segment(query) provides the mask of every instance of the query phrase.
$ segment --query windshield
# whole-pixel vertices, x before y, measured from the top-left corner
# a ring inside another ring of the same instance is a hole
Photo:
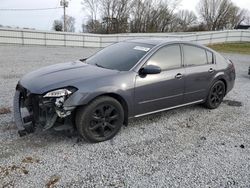
[[[86,63],[90,64],[109,69],[113,69],[121,71],[127,71],[131,69],[149,50],[153,47],[153,45],[137,43],[127,42],[120,42],[103,49],[97,53],[86,60]]]

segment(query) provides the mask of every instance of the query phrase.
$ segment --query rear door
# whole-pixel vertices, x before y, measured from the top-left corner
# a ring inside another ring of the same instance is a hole
[[[206,98],[210,83],[212,82],[216,70],[216,66],[214,63],[213,57],[213,53],[203,48],[194,45],[184,44],[182,46],[184,58],[185,74],[185,84],[184,99],[184,103],[196,102],[197,101],[202,100]]]
[[[136,75],[135,92],[135,115],[138,115],[152,112],[160,110],[174,106],[179,105],[183,103],[184,83],[184,77],[183,79],[184,72],[184,68],[182,67],[181,52],[179,44],[171,44],[173,45],[168,45],[161,48],[152,55],[149,59],[145,65],[155,65],[160,67],[162,71],[158,74],[142,76],[140,75]]]

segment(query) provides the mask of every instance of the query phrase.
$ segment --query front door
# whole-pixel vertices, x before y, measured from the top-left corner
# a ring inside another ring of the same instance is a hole
[[[161,110],[175,106],[183,104],[184,84],[185,74],[182,66],[180,46],[177,44],[171,44],[163,47],[156,51],[149,59],[145,65],[150,65],[150,64],[158,66],[162,69],[161,73],[152,75],[148,74],[143,76],[138,74],[136,77],[135,90],[135,109],[135,115],[137,116],[148,113]]]

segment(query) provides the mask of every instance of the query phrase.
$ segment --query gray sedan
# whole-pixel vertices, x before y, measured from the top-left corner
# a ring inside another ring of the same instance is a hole
[[[72,130],[77,129],[80,135],[88,141],[93,142],[98,142],[110,139],[116,135],[120,129],[122,125],[127,125],[129,118],[139,117],[171,109],[193,104],[202,103],[206,107],[210,109],[215,109],[220,105],[225,95],[233,88],[235,80],[235,69],[233,63],[216,52],[206,47],[188,42],[162,39],[140,39],[136,40],[130,40],[114,44],[100,51],[89,58],[67,63],[58,64],[46,67],[30,73],[26,75],[18,82],[14,99],[14,115],[16,124],[19,130],[20,136],[33,132],[40,126],[44,130],[53,128],[56,130]]]

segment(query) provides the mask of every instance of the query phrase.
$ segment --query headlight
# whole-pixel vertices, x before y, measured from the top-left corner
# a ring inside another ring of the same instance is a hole
[[[56,90],[49,92],[44,95],[45,99],[47,97],[60,97],[67,96],[73,93],[74,92],[68,89],[59,89],[57,90]]]

